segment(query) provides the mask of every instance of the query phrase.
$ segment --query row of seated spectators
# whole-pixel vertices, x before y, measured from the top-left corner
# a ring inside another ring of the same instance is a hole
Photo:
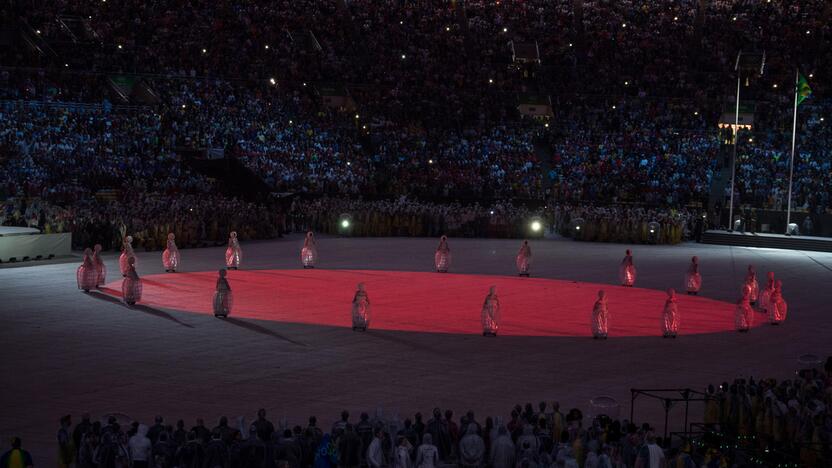
[[[759,208],[786,210],[789,185],[789,168],[791,153],[791,115],[783,114],[779,127],[788,129],[784,132],[774,130],[754,132],[741,137],[737,155],[737,182],[735,190],[735,200]],[[832,148],[829,143],[832,139],[832,129],[830,113],[832,100],[808,100],[799,107],[799,122],[795,146],[796,156],[793,169],[792,208],[820,214],[829,210],[832,206],[829,191],[824,189],[832,182]],[[730,187],[726,187],[727,193],[730,196]]]
[[[540,169],[533,150],[534,132],[538,127],[468,129],[460,133],[440,130],[425,131],[386,124],[365,124],[360,115],[346,128],[330,113],[312,110],[307,94],[286,92],[265,85],[253,88],[220,81],[155,80],[154,86],[159,89],[166,105],[163,115],[165,137],[173,144],[201,147],[233,147],[236,156],[278,190],[291,190],[316,193],[377,194],[500,196],[532,197],[542,195]]]
[[[602,203],[619,202],[638,202],[659,205],[677,206],[704,201],[707,197],[717,164],[720,144],[714,123],[719,117],[716,113],[706,110],[707,106],[698,107],[694,101],[656,100],[635,97],[621,100],[575,99],[560,102],[553,129],[546,133],[546,140],[554,155],[548,176],[554,185],[555,197],[560,200],[591,201]]]
[[[70,203],[104,187],[137,185],[157,193],[212,191],[211,181],[185,171],[172,155],[174,146],[227,148],[278,190],[351,195],[467,198],[540,199],[547,195],[558,201],[627,202],[677,206],[704,200],[713,177],[718,143],[712,126],[722,109],[720,99],[736,43],[766,44],[770,76],[797,61],[820,77],[812,82],[816,94],[822,93],[828,54],[821,53],[829,33],[822,1],[805,0],[795,3],[711,2],[697,21],[695,1],[675,4],[585,1],[580,12],[572,11],[576,2],[471,2],[425,6],[411,3],[348,2],[345,16],[341,2],[281,2],[239,6],[229,2],[195,3],[159,14],[142,3],[46,0],[23,16],[48,41],[64,44],[69,34],[55,19],[66,12],[86,18],[104,49],[75,55],[87,64],[80,69],[172,73],[182,76],[254,76],[257,82],[213,79],[151,79],[163,102],[155,111],[138,115],[94,111],[87,114],[5,107],[3,141],[5,194],[40,195]],[[740,198],[765,206],[782,205],[783,146],[786,127],[772,125],[770,136],[758,137],[738,169]],[[13,71],[0,70],[2,96],[12,99],[39,98],[103,102],[101,75]],[[815,116],[802,130],[800,147],[816,146],[796,166],[797,206],[820,210],[828,207],[828,191],[819,190],[828,174],[828,130],[819,119],[830,107],[818,104]],[[580,79],[582,93],[614,92],[623,98],[559,100],[551,132],[543,132],[540,125],[515,121],[515,90],[534,89],[534,79],[567,85]],[[370,84],[356,89],[361,118],[319,111],[309,83],[323,78]],[[510,68],[509,40],[539,40],[543,64],[573,64],[555,75],[547,66]],[[531,143],[544,134],[553,160],[539,162]],[[311,28],[324,49],[320,54],[309,53],[302,31]],[[5,51],[0,57],[5,64],[28,64],[21,51]],[[776,102],[788,85],[761,96]],[[3,6],[0,15],[10,21],[14,6]],[[689,47],[700,34],[710,47]],[[655,95],[686,97],[668,102],[651,99]],[[277,76],[277,86],[268,85],[267,76]]]
[[[789,73],[798,62],[822,76],[830,76],[828,6],[823,0],[802,0],[795,2],[695,1],[667,2],[539,0],[511,2],[468,1],[464,2],[285,1],[240,5],[228,0],[187,3],[180,8],[157,9],[137,1],[120,2],[41,0],[38,8],[17,12],[12,5],[1,10],[7,19],[19,14],[50,43],[72,43],[73,37],[57,20],[58,15],[75,15],[88,23],[92,49],[71,58],[71,68],[237,78],[277,79],[294,82],[332,80],[371,84],[370,101],[379,112],[404,121],[417,120],[440,126],[453,122],[477,120],[493,124],[503,118],[514,91],[543,85],[592,93],[645,92],[653,96],[721,95],[740,44],[767,51],[769,74]],[[533,69],[508,67],[512,60],[510,42],[537,41],[542,65]],[[4,58],[11,65],[26,64],[25,56]],[[318,44],[310,40],[306,31],[312,31]]]
[[[4,150],[5,196],[35,196],[63,203],[89,201],[99,188],[117,188],[127,193],[149,192],[168,195],[217,192],[214,183],[185,168],[172,151],[175,146],[211,147],[228,141],[236,155],[277,190],[317,193],[380,196],[419,196],[454,198],[543,199],[546,195],[544,176],[552,183],[551,199],[562,202],[642,202],[673,207],[705,200],[717,161],[719,140],[698,111],[685,101],[656,101],[636,97],[617,101],[605,110],[593,99],[565,101],[558,123],[545,131],[541,124],[458,133],[381,127],[369,139],[337,125],[336,119],[327,113],[310,114],[305,98],[284,95],[269,86],[259,89],[217,80],[157,80],[166,102],[159,114],[101,108],[90,109],[8,102],[1,109],[0,145]],[[759,197],[752,202],[765,207],[782,206],[788,158],[780,148],[786,145],[782,132],[757,133],[752,141],[742,141],[738,166],[738,187],[740,203],[751,193]],[[798,147],[800,156],[796,164],[795,207],[821,211],[829,207],[828,191],[821,190],[829,174],[828,126],[822,120],[828,101],[817,101],[800,107],[806,117]],[[554,150],[545,175],[531,143],[538,138]],[[123,203],[143,204],[139,198],[127,199]],[[510,220],[505,225],[523,225]]]
[[[786,380],[741,378],[705,389],[702,431],[671,440],[658,438],[648,424],[639,426],[601,413],[586,417],[576,407],[562,414],[558,402],[516,405],[507,418],[489,416],[480,424],[472,410],[455,419],[453,410],[434,409],[428,419],[418,412],[402,421],[396,412],[388,416],[378,407],[372,417],[366,411],[355,421],[346,409],[330,427],[320,428],[316,416],[309,417],[307,426],[290,425],[285,418],[274,425],[263,408],[251,422],[241,415],[233,422],[223,415],[212,429],[199,418],[189,429],[181,418],[173,425],[158,415],[153,425],[148,426],[121,414],[111,414],[95,422],[86,413],[74,427],[71,415],[63,416],[57,435],[59,462],[85,468],[134,466],[160,468],[173,467],[204,468],[269,467],[292,468],[434,468],[442,465],[483,468],[645,468],[670,466],[684,468],[738,466],[790,466],[794,464],[809,468],[823,466],[832,451],[832,357],[821,370],[812,365]]]

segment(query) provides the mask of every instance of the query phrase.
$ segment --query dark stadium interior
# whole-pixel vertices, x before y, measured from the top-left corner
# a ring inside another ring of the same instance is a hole
[[[823,467],[832,459],[832,366],[825,285],[832,279],[832,6],[830,0],[185,0],[174,2],[125,0],[8,0],[0,3],[0,311],[8,353],[0,362],[0,468],[34,466],[190,468],[504,468]],[[635,389],[672,389],[672,411],[635,406]]]

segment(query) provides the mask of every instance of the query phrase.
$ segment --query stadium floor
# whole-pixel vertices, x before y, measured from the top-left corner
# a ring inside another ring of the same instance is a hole
[[[380,330],[357,334],[336,324],[289,323],[243,316],[221,321],[208,314],[180,311],[191,307],[187,295],[178,307],[140,306],[128,309],[110,295],[77,291],[75,281],[76,263],[56,263],[0,269],[0,318],[3,324],[3,344],[0,440],[19,434],[38,464],[55,460],[54,436],[61,414],[90,412],[94,417],[116,411],[148,422],[158,413],[168,420],[204,418],[209,426],[221,415],[253,417],[258,408],[265,407],[271,420],[302,424],[315,413],[325,428],[346,408],[354,415],[381,407],[386,414],[429,413],[433,406],[506,417],[515,403],[559,400],[562,408],[577,407],[591,414],[589,398],[609,394],[620,402],[619,418],[630,415],[630,388],[702,388],[740,375],[787,378],[798,369],[801,354],[832,355],[828,335],[832,319],[828,312],[828,286],[832,277],[832,254],[694,244],[674,246],[632,246],[639,275],[637,287],[659,290],[680,286],[691,255],[699,255],[703,278],[702,298],[735,302],[748,264],[754,264],[761,279],[771,270],[784,282],[784,295],[789,303],[789,319],[779,327],[764,325],[745,335],[728,332],[687,335],[671,341],[655,336],[622,336],[599,342],[584,336],[502,336],[491,340],[472,334]],[[315,273],[337,274],[329,270],[431,271],[435,239],[385,238],[321,238],[318,242],[320,261]],[[563,240],[533,240],[533,277],[605,284],[617,289],[617,265],[628,245],[579,243]],[[512,275],[519,240],[450,239],[454,273],[469,275]],[[298,269],[302,236],[291,236],[277,241],[244,242],[244,271]],[[224,248],[182,249],[182,272],[212,271],[222,266]],[[438,331],[442,330],[444,294],[427,291],[409,298],[415,310],[434,315]],[[636,401],[636,421],[649,421],[662,431],[664,416],[660,403],[641,398]],[[138,252],[140,275],[163,274],[159,252]],[[671,413],[671,430],[680,430],[684,406],[678,404]],[[106,256],[110,282],[117,279],[117,255]],[[691,403],[690,421],[701,421],[702,405]],[[377,282],[368,293],[383,296],[384,281]],[[688,320],[682,308],[682,334]],[[349,297],[340,312],[348,314]],[[661,303],[655,309],[657,329]]]

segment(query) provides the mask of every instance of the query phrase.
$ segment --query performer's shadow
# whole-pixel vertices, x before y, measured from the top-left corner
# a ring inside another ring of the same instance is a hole
[[[305,343],[299,342],[275,332],[275,331],[269,329],[251,322],[231,317],[227,317],[223,319],[223,321],[244,329],[282,340],[299,346],[307,346]]]
[[[436,349],[420,344],[415,341],[405,338],[406,334],[399,332],[392,332],[385,330],[372,330],[372,329],[365,332],[352,332],[355,333],[364,333],[369,336],[382,340],[405,346],[414,350],[420,351],[439,356],[446,356],[446,353]]]
[[[172,315],[161,310],[142,304],[137,304],[131,305],[125,304],[120,298],[98,291],[90,291],[88,294],[90,297],[120,305],[128,309],[140,311],[150,315],[165,319],[189,328],[196,328],[192,325],[181,321]]]

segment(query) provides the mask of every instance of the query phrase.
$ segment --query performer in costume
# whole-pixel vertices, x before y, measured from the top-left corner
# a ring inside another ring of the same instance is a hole
[[[228,281],[226,277],[228,272],[224,269],[219,269],[218,274],[213,302],[213,309],[215,317],[227,318],[232,309],[233,301],[233,295]]]
[[[91,289],[97,288],[98,272],[92,259],[92,251],[88,248],[84,250],[84,255],[82,263],[77,269],[76,274],[78,288],[87,292]]]
[[[307,232],[301,252],[301,260],[304,269],[314,268],[318,257],[315,238],[312,231]]]
[[[96,244],[94,247],[92,259],[96,269],[97,273],[97,277],[96,286],[99,287],[104,285],[106,280],[106,267],[101,256],[102,245]]]
[[[676,291],[671,287],[667,292],[668,296],[665,303],[662,318],[662,329],[663,337],[668,338],[676,338],[679,330],[679,314],[677,304]]]
[[[770,295],[768,311],[769,315],[769,320],[772,325],[778,325],[786,319],[788,306],[782,294],[782,281],[777,279],[773,291]]]
[[[765,286],[761,294],[759,302],[760,308],[763,312],[770,312],[771,306],[771,301],[770,299],[775,287],[775,277],[774,272],[767,272],[767,281]]]
[[[225,254],[226,266],[227,268],[237,270],[241,263],[242,251],[238,240],[236,231],[232,231],[229,236],[228,245]]]
[[[128,269],[124,279],[123,278],[122,287],[123,299],[128,305],[133,305],[141,300],[142,292],[142,283],[140,277],[139,277],[135,268],[135,257],[130,257],[128,261]]]
[[[488,294],[485,299],[482,309],[481,315],[481,319],[483,330],[483,336],[496,336],[499,328],[500,314],[500,303],[496,291],[496,286],[491,286]]]
[[[451,261],[451,252],[447,240],[447,236],[443,235],[440,239],[440,242],[435,253],[435,268],[437,272],[444,273],[448,271]]]
[[[756,272],[753,265],[748,265],[748,268],[745,281],[745,286],[749,287],[750,292],[749,296],[751,306],[755,305],[758,300],[759,292],[759,284],[758,284]]]
[[[529,276],[530,265],[532,261],[532,255],[530,247],[528,240],[524,240],[522,243],[519,251],[516,258],[516,264],[519,276]]]
[[[132,247],[132,243],[133,239],[132,236],[125,236],[123,242],[122,248],[122,252],[119,258],[119,264],[121,273],[123,277],[125,277],[128,269],[129,259],[134,258],[135,260],[135,255]]]
[[[365,331],[368,329],[370,321],[370,303],[368,295],[366,291],[364,283],[359,283],[352,302],[351,316],[352,314],[352,325],[353,331]]]
[[[698,256],[692,256],[691,263],[685,275],[685,284],[688,295],[697,295],[701,287],[702,279],[699,271]]]
[[[750,293],[751,295],[750,287],[746,284],[743,288],[742,295],[737,304],[735,315],[735,327],[738,332],[748,332],[753,324],[754,318],[754,312],[750,304]]]
[[[600,290],[598,293],[598,298],[594,305],[591,318],[591,322],[592,334],[594,339],[606,339],[608,335],[608,312],[606,294],[604,290]]]
[[[636,269],[633,262],[633,258],[630,249],[626,249],[626,254],[621,263],[619,273],[621,284],[626,287],[632,287],[636,280]]]
[[[162,258],[164,267],[166,272],[176,272],[180,264],[180,255],[177,247],[175,243],[175,236],[173,233],[169,233],[167,237],[167,244],[166,248],[163,252]]]

